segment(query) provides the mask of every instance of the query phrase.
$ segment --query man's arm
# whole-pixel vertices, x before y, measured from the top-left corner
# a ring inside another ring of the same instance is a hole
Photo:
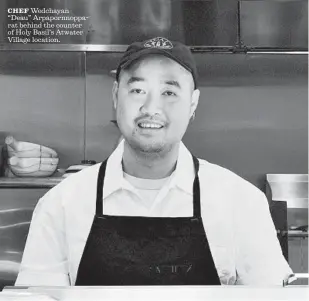
[[[237,205],[234,209],[234,230],[237,278],[237,284],[254,285],[282,285],[283,280],[293,273],[285,259],[282,252],[273,221],[271,217],[268,202],[264,194],[252,185],[241,197]]]
[[[57,190],[54,188],[47,193],[44,197],[40,199],[34,211],[26,244],[18,276],[14,286],[66,286],[70,285],[68,273],[68,262],[66,248],[66,244],[64,224],[64,216],[61,204],[61,200],[57,193]]]

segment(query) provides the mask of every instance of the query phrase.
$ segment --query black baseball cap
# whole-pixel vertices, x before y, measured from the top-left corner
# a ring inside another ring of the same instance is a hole
[[[191,73],[193,77],[195,88],[197,87],[197,70],[194,58],[189,47],[179,42],[169,40],[160,36],[155,38],[140,42],[135,42],[130,45],[122,57],[116,71],[116,76],[117,82],[121,70],[129,66],[132,62],[136,61],[142,57],[151,54],[160,54],[165,56],[175,61],[181,65]]]

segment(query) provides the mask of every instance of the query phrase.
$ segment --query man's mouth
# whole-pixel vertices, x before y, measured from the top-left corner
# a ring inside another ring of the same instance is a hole
[[[139,122],[138,125],[139,128],[146,129],[159,129],[163,128],[163,125],[158,123],[150,122]]]

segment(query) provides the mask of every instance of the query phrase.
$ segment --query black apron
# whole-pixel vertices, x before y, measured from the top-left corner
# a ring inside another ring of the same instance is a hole
[[[103,185],[107,160],[102,163],[99,171],[97,185],[96,212],[80,263],[75,285],[80,286],[144,285],[221,285],[220,280],[211,253],[201,217],[200,198],[200,188],[198,175],[199,163],[197,158],[193,157],[196,175],[193,185],[193,195],[194,217],[151,217],[129,216],[112,216],[103,214]]]

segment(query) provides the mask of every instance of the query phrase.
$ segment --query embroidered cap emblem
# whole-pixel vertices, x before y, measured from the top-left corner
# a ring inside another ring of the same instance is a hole
[[[160,37],[158,37],[147,41],[146,43],[145,41],[144,47],[151,48],[168,49],[169,49],[173,48],[173,44],[168,39]]]

